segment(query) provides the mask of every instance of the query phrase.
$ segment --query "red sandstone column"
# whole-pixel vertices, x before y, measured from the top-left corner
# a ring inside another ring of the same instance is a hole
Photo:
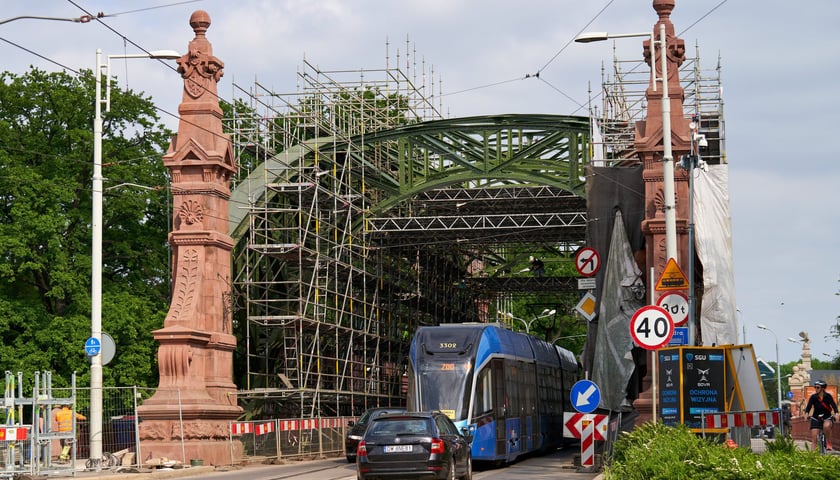
[[[665,243],[665,230],[663,156],[662,87],[657,85],[655,92],[651,83],[646,92],[648,106],[646,120],[636,123],[635,147],[643,164],[643,178],[645,185],[646,218],[642,223],[642,230],[646,236],[647,263],[644,272],[646,276],[650,274],[650,268],[654,267],[654,279],[648,279],[647,285],[651,285],[658,279],[667,263]],[[664,23],[666,31],[668,86],[670,102],[672,137],[672,151],[675,162],[690,150],[690,132],[683,111],[684,92],[679,82],[679,67],[684,60],[685,48],[684,41],[676,37],[674,27],[670,20],[670,14],[675,5],[675,0],[653,0],[653,7],[659,18],[652,31],[658,33],[660,23]],[[678,263],[683,271],[687,271],[688,252],[687,233],[689,206],[688,177],[684,170],[675,168],[675,183]],[[649,354],[647,372],[643,380],[643,391],[633,405],[639,413],[637,424],[652,420],[651,363],[656,360],[655,354]],[[659,45],[652,46],[648,39],[644,44],[645,61],[655,69],[657,79],[661,78],[661,49]]]
[[[202,459],[209,464],[228,464],[232,461],[227,425],[243,412],[236,402],[236,387],[233,381],[233,356],[236,340],[231,330],[230,312],[225,306],[230,295],[232,238],[228,235],[228,204],[230,196],[230,180],[235,168],[230,139],[222,130],[222,114],[217,95],[217,83],[223,75],[224,64],[212,54],[212,46],[204,35],[210,24],[209,14],[200,10],[191,14],[190,23],[196,37],[190,42],[188,53],[177,60],[184,82],[179,128],[162,162],[170,170],[173,199],[173,223],[169,238],[173,251],[173,294],[169,311],[163,328],[152,333],[160,344],[158,355],[160,384],[155,394],[139,408],[142,455],[146,458],[166,457],[179,460]]]

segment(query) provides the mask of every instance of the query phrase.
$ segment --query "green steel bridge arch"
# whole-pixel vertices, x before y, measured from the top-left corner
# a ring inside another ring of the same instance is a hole
[[[346,140],[324,137],[308,140],[270,158],[239,183],[232,192],[229,216],[229,230],[236,240],[248,229],[246,206],[268,199],[258,197],[271,194],[270,184],[303,184],[329,172],[344,185],[349,196],[364,196],[368,201],[364,207],[369,217],[382,216],[422,193],[437,189],[481,189],[550,187],[585,199],[585,167],[590,159],[589,139],[590,133],[589,118],[580,116],[507,114],[469,117],[422,122],[356,136]]]

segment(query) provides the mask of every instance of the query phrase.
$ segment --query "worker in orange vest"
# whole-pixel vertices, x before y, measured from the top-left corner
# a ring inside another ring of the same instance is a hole
[[[85,416],[72,411],[69,407],[69,405],[63,405],[60,410],[56,411],[54,415],[54,419],[57,423],[58,431],[62,433],[67,433],[72,431],[74,415],[76,420],[86,420]],[[61,441],[62,449],[59,459],[64,460],[70,459],[69,458],[70,449],[74,439],[68,438],[62,438]]]

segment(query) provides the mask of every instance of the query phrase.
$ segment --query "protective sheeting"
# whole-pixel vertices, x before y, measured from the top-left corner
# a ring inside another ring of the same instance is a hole
[[[588,227],[587,228],[587,246],[594,248],[600,256],[602,266],[596,274],[596,288],[594,294],[596,298],[596,312],[600,312],[600,305],[605,275],[605,266],[608,262],[616,212],[622,212],[623,226],[627,234],[632,251],[644,255],[645,237],[641,230],[641,225],[645,217],[645,196],[642,164],[625,167],[594,167],[590,165],[587,169],[587,179],[586,186]],[[594,358],[600,322],[600,318],[597,314],[595,319],[590,322],[587,338],[582,356],[582,361],[585,372],[591,377],[595,362]],[[631,396],[635,397],[641,387],[641,380],[630,386]]]
[[[732,242],[731,216],[729,206],[728,165],[707,165],[701,168],[694,168],[694,214],[696,255],[703,267],[703,295],[701,304],[700,333],[703,345],[708,346],[733,344],[737,342],[737,317]]]
[[[616,411],[627,404],[627,386],[635,368],[632,352],[634,344],[630,331],[630,322],[634,313],[644,305],[645,291],[641,272],[635,260],[622,220],[622,213],[616,211],[606,268],[599,313],[600,320],[595,348],[595,360],[593,364],[593,380],[601,389],[601,408]]]

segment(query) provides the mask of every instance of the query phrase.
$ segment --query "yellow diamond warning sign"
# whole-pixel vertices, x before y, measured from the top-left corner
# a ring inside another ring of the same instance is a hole
[[[587,292],[576,306],[575,309],[589,321],[593,320],[595,316],[596,298],[589,292]]]
[[[670,258],[667,263],[655,286],[656,291],[687,289],[689,288],[689,283],[679,266],[673,258]]]

